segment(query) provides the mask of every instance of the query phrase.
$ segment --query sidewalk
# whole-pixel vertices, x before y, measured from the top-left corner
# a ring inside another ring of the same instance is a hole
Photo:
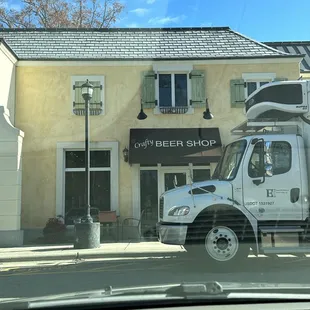
[[[78,258],[83,259],[112,258],[121,257],[140,257],[154,254],[159,255],[167,255],[176,254],[182,252],[186,252],[182,246],[174,245],[168,245],[157,242],[145,242],[135,243],[127,242],[125,243],[103,243],[100,248],[94,249],[74,249],[72,245],[40,246],[8,248],[2,248],[0,252],[0,264],[19,262],[50,261],[63,261],[74,260]]]

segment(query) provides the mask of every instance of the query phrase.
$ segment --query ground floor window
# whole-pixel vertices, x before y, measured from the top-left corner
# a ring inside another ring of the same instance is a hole
[[[85,210],[86,205],[85,184],[85,155],[84,151],[66,150],[65,155],[65,215],[80,211]],[[106,211],[111,210],[111,152],[108,150],[95,150],[90,152],[90,203],[92,208],[95,208],[101,211]],[[64,218],[70,219],[71,215]]]
[[[97,208],[102,211],[106,211],[110,210],[110,201],[111,191],[110,172],[108,171],[90,171],[90,202],[92,207]],[[66,214],[71,208],[84,208],[86,204],[85,195],[85,172],[65,172],[65,209]]]
[[[203,169],[205,168],[199,169],[195,169],[194,167],[193,172],[193,180],[194,182],[198,182],[207,180],[211,179],[211,174],[210,169]]]
[[[158,170],[140,170],[140,204],[141,206],[140,210],[141,214],[141,232],[143,236],[148,237],[146,236],[152,237],[154,233],[154,225],[157,221],[158,215]]]

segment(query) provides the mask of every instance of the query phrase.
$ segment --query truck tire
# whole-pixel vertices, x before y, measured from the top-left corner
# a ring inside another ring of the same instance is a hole
[[[250,245],[239,238],[240,233],[238,233],[238,226],[234,225],[230,225],[230,226],[219,223],[211,227],[204,227],[204,229],[199,232],[199,238],[196,238],[197,242],[185,245],[185,248],[193,259],[206,261],[207,259],[209,265],[216,266],[226,266],[231,267],[231,265],[240,264],[240,262],[248,257],[250,250]]]

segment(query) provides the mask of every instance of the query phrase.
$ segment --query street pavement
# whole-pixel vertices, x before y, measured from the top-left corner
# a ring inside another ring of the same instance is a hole
[[[79,292],[87,290],[99,290],[108,285],[115,287],[142,285],[152,285],[199,281],[200,282],[212,281],[227,282],[294,283],[310,283],[310,256],[298,257],[288,255],[269,257],[262,256],[256,257],[250,255],[245,263],[237,265],[231,270],[214,270],[209,266],[192,260],[185,251],[170,248],[167,252],[158,251],[139,253],[128,253],[128,255],[108,255],[101,257],[78,258],[62,260],[37,260],[35,264],[28,262],[23,263],[17,262],[10,267],[3,262],[0,267],[0,300],[17,297],[31,297],[52,294]]]

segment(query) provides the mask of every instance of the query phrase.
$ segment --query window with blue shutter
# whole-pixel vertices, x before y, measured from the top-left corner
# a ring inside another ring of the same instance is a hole
[[[99,115],[103,113],[103,79],[102,81],[98,80],[93,80],[89,79],[89,82],[94,86],[93,93],[92,97],[89,104],[90,104],[90,115]],[[85,83],[86,79],[83,79],[79,80],[75,80],[73,83],[73,89],[74,93],[73,100],[73,111],[75,115],[79,115],[80,116],[85,115],[85,101],[82,95],[81,86]]]
[[[157,107],[159,112],[166,114],[183,114],[188,112],[190,108],[204,108],[206,103],[206,88],[205,71],[200,70],[184,71],[169,72],[164,70],[159,72],[149,71],[143,72],[142,77],[142,90],[141,88],[142,103],[144,108],[153,108]]]

